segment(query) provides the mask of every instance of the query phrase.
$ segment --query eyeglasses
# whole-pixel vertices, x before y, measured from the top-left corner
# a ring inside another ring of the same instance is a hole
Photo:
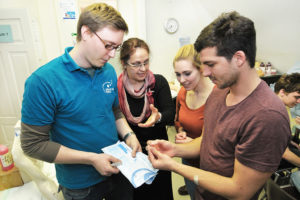
[[[100,37],[96,32],[93,32],[99,39],[104,45],[105,49],[109,50],[110,51],[114,50],[119,51],[121,49],[121,45],[117,45],[107,44],[107,42],[106,42],[101,38]]]
[[[128,65],[136,68],[141,68],[139,67],[145,66],[145,67],[149,65],[149,60],[147,60],[143,63],[129,63],[127,62]]]

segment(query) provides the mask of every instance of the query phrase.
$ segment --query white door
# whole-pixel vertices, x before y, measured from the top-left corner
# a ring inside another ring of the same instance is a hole
[[[30,26],[30,22],[28,12],[26,9],[0,9],[0,25],[10,25],[13,39],[13,42],[0,42],[0,144],[5,144],[11,147],[14,136],[14,126],[21,116],[21,106],[25,80],[37,67],[38,60],[35,55],[33,37]]]

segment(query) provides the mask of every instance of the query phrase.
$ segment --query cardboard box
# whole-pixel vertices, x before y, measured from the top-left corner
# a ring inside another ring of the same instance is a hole
[[[17,167],[13,167],[11,170],[5,171],[0,170],[0,191],[3,190],[8,189],[13,187],[22,186],[24,184],[18,169]]]

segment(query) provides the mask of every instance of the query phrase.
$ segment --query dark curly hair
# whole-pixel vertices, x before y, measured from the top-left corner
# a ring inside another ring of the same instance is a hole
[[[297,92],[300,93],[300,73],[294,73],[290,74],[283,74],[280,78],[275,84],[274,90],[277,95],[281,89],[285,89],[283,90],[287,93]]]

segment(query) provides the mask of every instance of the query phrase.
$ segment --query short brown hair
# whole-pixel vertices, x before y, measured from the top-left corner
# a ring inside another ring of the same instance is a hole
[[[81,30],[82,26],[86,25],[92,32],[96,32],[97,30],[105,27],[106,26],[111,26],[117,29],[118,30],[123,30],[126,34],[128,31],[128,27],[125,21],[119,12],[111,6],[108,5],[104,3],[95,3],[83,9],[81,14],[80,15],[77,25],[77,39],[76,37],[77,42],[81,41]]]
[[[236,11],[231,12],[222,14],[210,24],[203,29],[194,44],[196,51],[199,52],[203,49],[209,47],[216,47],[217,51],[217,56],[225,57],[229,62],[235,53],[240,50],[244,52],[251,68],[254,68],[255,63],[256,49],[256,33],[253,21],[246,17],[242,16]]]

